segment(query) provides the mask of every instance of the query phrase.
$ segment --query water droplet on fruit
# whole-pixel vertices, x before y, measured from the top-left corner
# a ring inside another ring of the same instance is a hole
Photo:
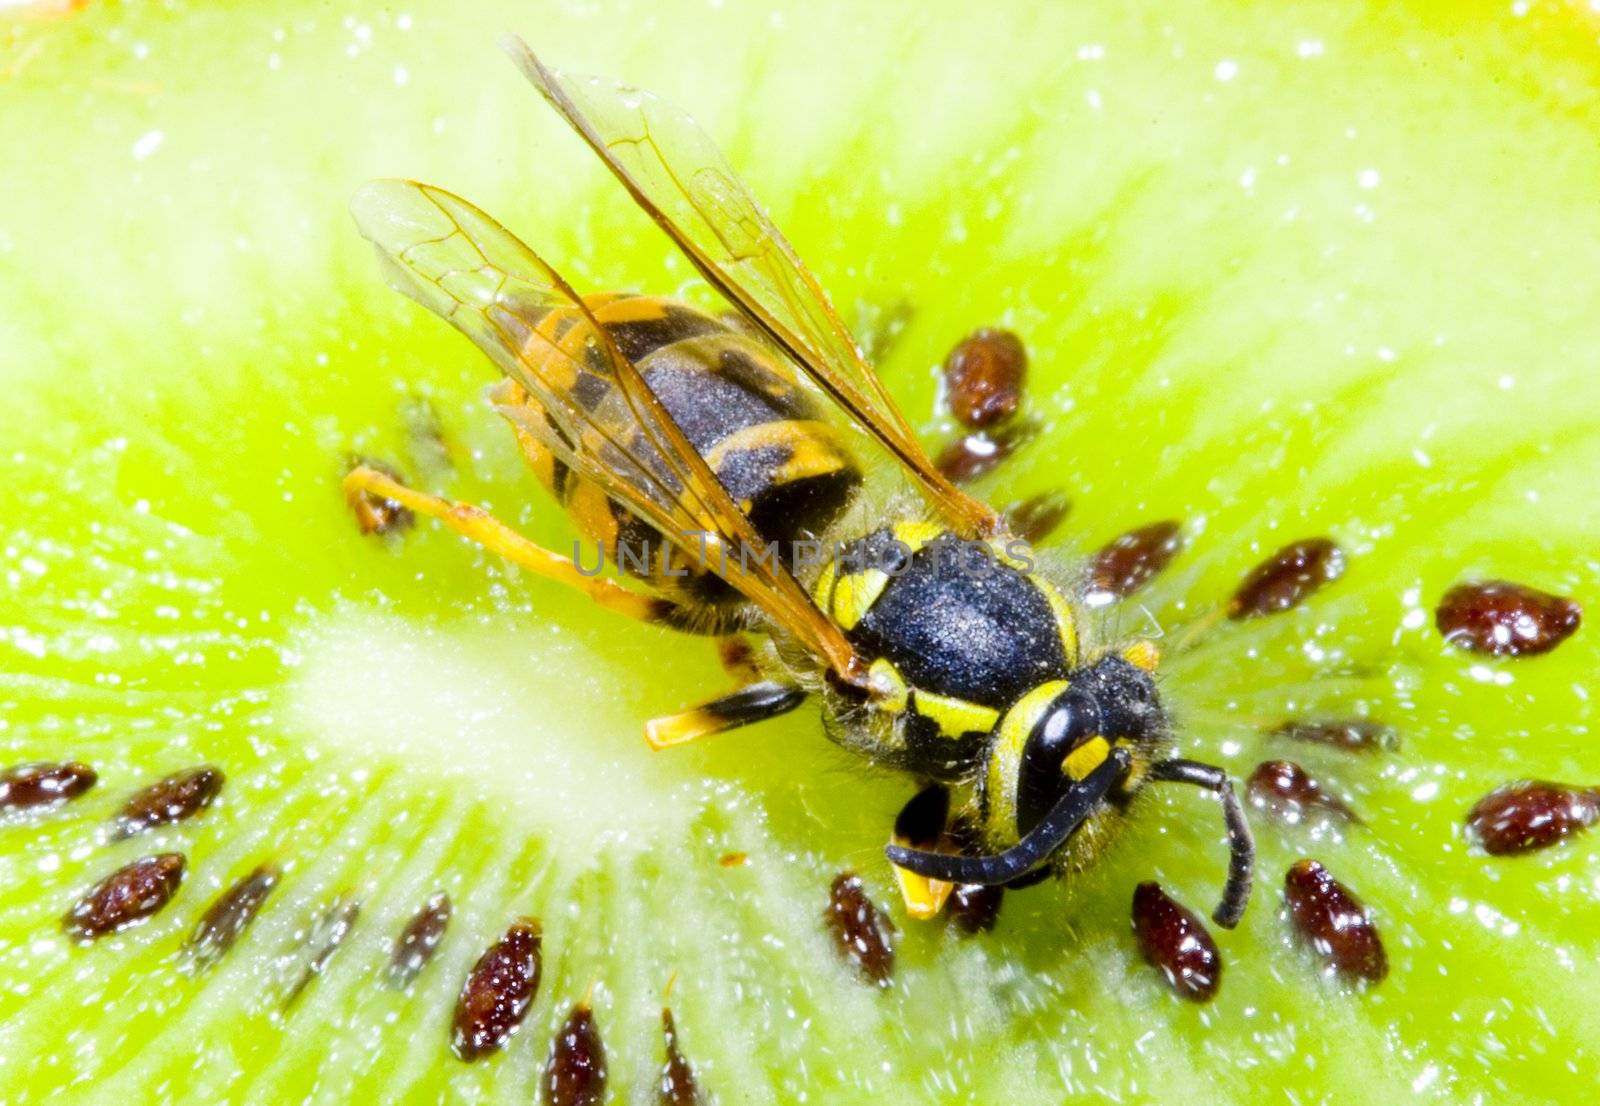
[[[1445,593],[1436,610],[1435,623],[1447,642],[1465,650],[1499,656],[1535,655],[1549,652],[1579,629],[1582,608],[1576,601],[1501,579],[1458,584]]]
[[[1090,606],[1103,606],[1133,593],[1145,585],[1167,566],[1183,547],[1180,525],[1176,520],[1163,520],[1124,533],[1100,549],[1091,560],[1091,583],[1085,599]]]
[[[1252,569],[1233,596],[1228,609],[1229,618],[1240,620],[1261,617],[1293,608],[1323,586],[1342,576],[1345,566],[1344,554],[1334,542],[1325,538],[1314,538],[1295,542],[1284,547]]]
[[[452,1049],[458,1058],[467,1062],[499,1050],[522,1023],[537,992],[542,966],[541,936],[538,921],[526,917],[512,924],[503,938],[488,948],[478,959],[464,981],[454,1012]]]
[[[1329,970],[1375,982],[1383,980],[1388,970],[1386,954],[1377,929],[1361,901],[1314,859],[1301,859],[1289,868],[1285,880],[1285,891],[1290,919],[1298,931],[1328,964]]]
[[[208,968],[229,951],[254,919],[278,883],[281,875],[277,867],[270,863],[259,866],[222,893],[203,914],[185,943],[183,953],[192,969],[198,971]]]
[[[895,958],[892,943],[893,927],[867,895],[859,877],[849,871],[838,875],[831,884],[829,902],[823,917],[841,955],[854,964],[867,980],[879,986],[888,986]]]
[[[1538,850],[1554,844],[1600,820],[1600,789],[1578,787],[1543,781],[1522,780],[1504,785],[1479,800],[1467,815],[1466,823],[1470,833],[1489,854],[1508,855]]]
[[[225,782],[225,777],[221,770],[211,765],[202,765],[172,774],[134,793],[124,804],[114,821],[113,838],[120,839],[134,835],[152,827],[188,819],[206,809],[219,794]]]
[[[1172,899],[1154,882],[1142,882],[1135,888],[1132,906],[1132,923],[1140,949],[1147,961],[1160,970],[1169,985],[1180,997],[1197,1002],[1209,1001],[1220,988],[1222,962],[1219,950],[1199,917]]]
[[[67,935],[81,942],[93,941],[150,917],[166,906],[180,887],[186,868],[186,859],[182,854],[166,853],[139,859],[115,871],[84,893],[63,919],[63,929]]]
[[[82,763],[31,762],[8,767],[0,772],[0,815],[61,804],[82,794],[94,786],[98,777],[93,769]]]
[[[1017,336],[1003,329],[980,329],[956,345],[944,363],[944,382],[952,414],[964,425],[972,429],[986,429],[997,425],[1014,416],[1021,404],[1027,364],[1025,347]]]
[[[542,1084],[544,1106],[595,1106],[604,1100],[607,1074],[604,1049],[590,1008],[586,1002],[580,1002],[572,1010],[558,1031],[544,1070]]]
[[[452,912],[452,904],[448,895],[442,891],[434,894],[418,909],[396,939],[391,956],[387,979],[392,987],[401,988],[408,986],[432,959],[444,937]]]

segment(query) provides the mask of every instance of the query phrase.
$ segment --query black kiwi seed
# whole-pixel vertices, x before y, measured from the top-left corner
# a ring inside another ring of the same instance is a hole
[[[441,891],[434,894],[418,909],[395,940],[387,974],[388,983],[395,988],[403,988],[409,985],[435,955],[444,937],[452,912],[452,904],[448,895]]]
[[[15,811],[31,810],[61,804],[82,794],[94,786],[98,777],[92,768],[79,762],[31,762],[10,766],[0,771],[0,816]]]
[[[1257,565],[1246,577],[1230,601],[1228,614],[1231,619],[1244,620],[1286,611],[1303,602],[1310,594],[1343,575],[1345,564],[1344,552],[1331,540],[1319,537],[1290,543]]]
[[[1329,815],[1345,821],[1361,821],[1354,811],[1339,799],[1324,791],[1316,780],[1297,763],[1286,760],[1272,760],[1260,763],[1247,782],[1247,794],[1252,805],[1271,814],[1281,821],[1294,824],[1312,821],[1320,815]]]
[[[1388,967],[1385,950],[1378,931],[1367,910],[1359,899],[1315,860],[1301,859],[1286,872],[1285,891],[1290,919],[1297,930],[1329,965],[1331,971],[1377,983],[1387,975]]]
[[[221,770],[212,765],[201,765],[172,774],[136,792],[128,798],[114,819],[113,837],[120,840],[156,826],[188,819],[206,809],[219,794],[225,782],[225,777]]]
[[[1544,781],[1521,780],[1504,785],[1479,800],[1467,815],[1467,827],[1471,836],[1491,855],[1510,855],[1533,851],[1550,846],[1594,824],[1600,817],[1600,789],[1584,788]]]
[[[327,908],[318,918],[302,948],[309,951],[309,957],[285,993],[281,1006],[286,1010],[294,1004],[312,981],[323,973],[334,955],[352,931],[360,913],[360,904],[352,899],[340,898]]]
[[[361,488],[346,492],[346,502],[356,519],[362,535],[397,533],[409,528],[414,522],[413,511],[394,500],[373,494]],[[406,482],[394,467],[383,462],[364,457],[352,456],[346,460],[346,472],[362,466],[378,471],[402,485]]]
[[[854,965],[866,980],[881,987],[888,987],[894,966],[893,926],[868,896],[859,877],[848,871],[839,874],[832,882],[824,918],[840,954]]]
[[[71,938],[86,943],[116,932],[156,914],[169,903],[180,887],[186,868],[185,856],[175,853],[165,853],[139,859],[113,872],[84,893],[63,918],[63,930]]]
[[[1537,655],[1551,651],[1575,632],[1581,623],[1581,607],[1576,601],[1508,581],[1492,580],[1457,584],[1443,595],[1435,611],[1436,627],[1448,643],[1468,651],[1499,656]]]
[[[199,971],[209,967],[229,951],[255,918],[279,882],[282,874],[276,865],[268,863],[259,866],[224,891],[208,908],[194,927],[183,948],[183,954],[192,970]]]
[[[676,1025],[670,1009],[664,1007],[661,1014],[665,1047],[665,1058],[659,1081],[657,1099],[658,1106],[700,1106],[704,1101],[694,1076],[692,1068],[679,1049]]]
[[[504,936],[481,955],[465,978],[455,1007],[451,1040],[453,1053],[462,1061],[471,1061],[499,1050],[522,1023],[537,993],[542,969],[541,929],[536,918],[522,918],[512,924]]]
[[[1023,344],[1015,334],[1002,329],[985,328],[975,332],[956,345],[944,362],[943,373],[947,396],[953,416],[969,429],[985,429],[1003,423],[1015,415],[1021,405],[1028,358]]]
[[[1099,606],[1130,595],[1144,586],[1165,568],[1183,547],[1180,523],[1169,518],[1124,533],[1100,549],[1091,560],[1091,582],[1086,598],[1091,605]]]
[[[570,1012],[557,1033],[544,1069],[542,1083],[544,1106],[596,1106],[604,1100],[607,1074],[604,1050],[594,1018],[587,1001],[580,1001]]]
[[[1385,724],[1365,719],[1333,719],[1329,720],[1291,720],[1283,722],[1270,730],[1270,735],[1301,742],[1325,745],[1351,752],[1372,752],[1380,750],[1393,750],[1399,748],[1399,740],[1394,730]]]
[[[1009,504],[1001,511],[1007,528],[1015,536],[1030,544],[1037,544],[1053,533],[1070,512],[1073,501],[1064,493],[1058,490],[1049,490]]]
[[[1214,997],[1220,987],[1223,964],[1219,950],[1200,918],[1167,895],[1157,883],[1147,880],[1136,887],[1132,902],[1132,922],[1139,947],[1146,960],[1159,970],[1172,990],[1180,997],[1195,1002],[1205,1002]]]

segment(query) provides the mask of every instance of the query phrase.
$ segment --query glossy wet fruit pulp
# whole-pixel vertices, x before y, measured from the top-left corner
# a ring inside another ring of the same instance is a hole
[[[1486,856],[1463,829],[1474,802],[1515,778],[1594,787],[1594,630],[1582,625],[1547,652],[1499,657],[1445,643],[1434,610],[1456,584],[1503,580],[1595,609],[1600,525],[1587,475],[1600,470],[1600,325],[1591,290],[1600,248],[1598,18],[1582,6],[1311,4],[995,5],[978,14],[913,3],[540,5],[108,5],[6,18],[0,55],[0,454],[7,460],[0,608],[0,765],[83,763],[98,782],[57,806],[9,813],[0,825],[0,1070],[7,1100],[157,1101],[182,1086],[198,1101],[535,1100],[559,1030],[586,996],[612,1097],[654,1094],[665,1063],[661,1008],[697,1087],[726,1101],[1283,1101],[1581,1101],[1600,1066],[1594,832],[1516,856]],[[363,179],[398,173],[448,186],[496,214],[585,288],[636,287],[709,301],[688,270],[493,47],[510,27],[558,65],[627,77],[684,105],[715,135],[852,319],[912,308],[882,374],[932,449],[959,433],[934,406],[946,354],[975,329],[1003,326],[1025,342],[1031,440],[973,487],[998,504],[1061,491],[1072,507],[1051,549],[1068,561],[1165,519],[1181,527],[1182,548],[1133,595],[1094,609],[1097,636],[1162,634],[1161,684],[1186,754],[1220,762],[1242,781],[1263,761],[1292,760],[1359,810],[1360,824],[1258,822],[1257,897],[1239,930],[1213,930],[1226,984],[1204,1005],[1180,1000],[1138,949],[1129,901],[1146,880],[1202,919],[1219,893],[1225,860],[1214,803],[1184,789],[1151,795],[1121,842],[1071,885],[1007,892],[993,929],[907,920],[879,851],[914,783],[865,772],[822,740],[812,711],[657,756],[640,741],[641,724],[726,686],[710,645],[617,621],[424,523],[363,536],[338,487],[352,455],[383,461],[418,486],[486,504],[560,551],[572,537],[480,397],[492,372],[456,334],[385,288],[344,207]],[[473,965],[524,916],[540,919],[542,972],[515,1034],[470,1063],[450,1048],[456,1005]],[[1287,918],[1285,874],[1313,858],[1360,900],[1382,941],[1388,975],[1375,985],[1332,974]],[[183,856],[182,883],[145,919],[80,946],[62,919],[100,881],[142,857]],[[1287,610],[1225,617],[1251,570],[1291,544],[1327,541],[1343,561]],[[849,869],[894,931],[884,987],[841,956],[825,919],[834,878]],[[116,815],[142,787],[210,765],[225,781],[206,806],[115,840]],[[213,904],[267,864],[278,880],[225,950],[200,972],[181,951]],[[1398,738],[1360,753],[1272,732],[1287,722],[1357,719]],[[451,909],[429,957],[395,986],[396,942],[442,893]]]

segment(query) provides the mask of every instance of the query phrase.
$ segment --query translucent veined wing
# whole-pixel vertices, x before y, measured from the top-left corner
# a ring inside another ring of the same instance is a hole
[[[839,628],[823,616],[804,589],[779,559],[757,557],[732,563],[738,551],[766,546],[631,362],[622,355],[584,301],[553,268],[485,212],[445,190],[412,181],[382,180],[366,184],[352,199],[352,211],[363,234],[376,245],[390,284],[451,323],[467,336],[544,409],[548,422],[523,415],[517,421],[580,475],[591,480],[693,557],[704,557],[711,570],[728,565],[723,577],[845,679],[859,680],[861,664]],[[646,444],[642,450],[626,427],[609,427],[594,415],[581,381],[618,390]]]
[[[564,75],[544,65],[521,39],[509,35],[502,44],[533,84],[603,160],[640,205],[674,241],[707,281],[772,339],[854,421],[912,473],[936,508],[964,535],[991,533],[999,521],[993,509],[960,491],[934,467],[874,370],[868,365],[818,283],[724,159],[714,142],[684,113],[648,93],[598,78]]]

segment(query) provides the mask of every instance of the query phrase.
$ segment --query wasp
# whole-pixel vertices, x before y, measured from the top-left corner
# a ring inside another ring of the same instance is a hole
[[[530,541],[479,508],[415,491],[371,466],[350,471],[345,488],[436,519],[535,574],[583,591],[607,610],[718,640],[739,686],[696,707],[647,722],[645,738],[657,750],[780,715],[818,699],[827,735],[845,748],[921,782],[885,848],[912,916],[936,915],[954,885],[1017,886],[1087,867],[1148,785],[1167,781],[1200,786],[1219,797],[1231,856],[1215,921],[1233,927],[1248,904],[1254,844],[1231,778],[1219,767],[1173,757],[1173,729],[1158,692],[1154,643],[1096,641],[1070,580],[1037,565],[997,512],[940,475],[816,279],[708,138],[688,116],[644,91],[548,68],[520,39],[504,46],[524,73],[733,311],[734,323],[673,299],[633,294],[580,294],[552,266],[484,212],[441,188],[403,179],[369,182],[351,204],[361,232],[375,244],[390,283],[461,330],[504,374],[490,396],[532,470],[583,535],[627,571],[606,576]],[[860,446],[886,454],[910,491],[886,504],[870,501]],[[964,830],[944,833],[952,813]]]

